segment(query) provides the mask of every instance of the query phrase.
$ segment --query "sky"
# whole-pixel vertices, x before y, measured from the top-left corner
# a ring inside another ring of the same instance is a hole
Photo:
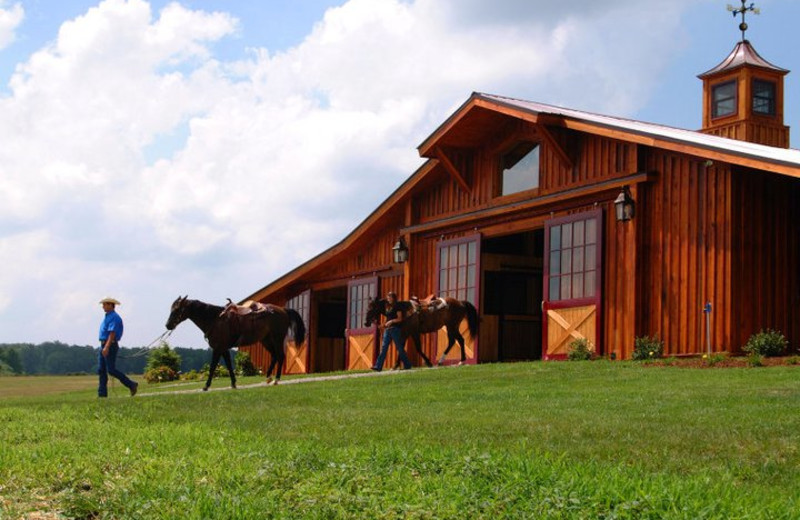
[[[243,298],[343,239],[422,163],[415,148],[475,91],[496,94],[690,129],[700,128],[702,85],[696,77],[724,59],[740,38],[738,23],[719,0],[568,0],[184,0],[175,2],[135,0],[0,0],[0,343],[59,341],[71,344],[96,344],[103,296],[117,297],[125,324],[122,346],[145,346],[162,333],[172,300],[181,295],[217,304]],[[748,17],[748,39],[766,60],[796,72],[787,76],[785,123],[793,127],[792,148],[800,147],[800,62],[799,1],[761,0],[761,15]],[[205,348],[201,332],[186,322],[169,339],[174,346]]]

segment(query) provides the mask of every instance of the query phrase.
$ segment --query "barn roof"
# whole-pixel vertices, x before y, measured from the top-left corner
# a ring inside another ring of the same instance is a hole
[[[435,148],[454,143],[457,137],[461,143],[465,139],[476,138],[466,134],[466,127],[474,128],[475,125],[463,123],[475,118],[474,113],[500,113],[544,124],[563,127],[702,157],[787,175],[800,178],[800,150],[779,148],[706,134],[700,132],[566,108],[485,93],[473,93],[469,99],[417,148],[423,157],[435,157]]]
[[[368,229],[434,172],[439,165],[436,151],[439,146],[478,143],[510,117],[572,129],[711,159],[800,178],[800,151],[773,147],[719,137],[694,131],[571,109],[484,93],[473,93],[468,100],[435,130],[418,148],[420,155],[429,159],[419,168],[343,240],[252,294],[244,299],[259,300],[286,288],[324,262],[344,252],[366,233]]]

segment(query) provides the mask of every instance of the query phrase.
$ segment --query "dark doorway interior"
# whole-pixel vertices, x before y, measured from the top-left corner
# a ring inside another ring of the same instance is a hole
[[[493,324],[493,335],[496,342],[496,361],[534,360],[542,358],[542,314],[541,305],[543,294],[543,258],[544,232],[540,229],[501,237],[485,239],[482,245],[482,261],[484,268],[484,279],[482,312],[486,322]]]
[[[345,338],[346,316],[346,287],[342,287],[316,292],[316,343],[312,353],[312,364],[314,372],[323,372],[340,371],[345,369]]]

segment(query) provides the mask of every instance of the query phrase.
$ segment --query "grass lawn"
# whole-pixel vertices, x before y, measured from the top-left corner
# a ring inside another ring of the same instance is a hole
[[[133,399],[119,385],[108,400],[97,400],[93,382],[85,389],[64,388],[56,393],[8,392],[9,377],[0,379],[0,518],[228,518],[688,518],[799,518],[800,446],[800,367],[705,369],[643,366],[632,362],[596,362],[499,364],[398,373],[381,376],[204,393],[172,394],[145,384]],[[216,380],[214,388],[227,387],[227,380]]]

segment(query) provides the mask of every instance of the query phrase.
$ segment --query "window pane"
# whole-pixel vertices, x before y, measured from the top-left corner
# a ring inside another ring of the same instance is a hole
[[[558,276],[549,278],[549,301],[556,301],[560,300],[560,281]]]
[[[539,183],[539,146],[532,143],[521,143],[501,158],[502,176],[502,181],[501,194],[506,195],[532,189],[538,187]]]
[[[554,226],[550,228],[550,250],[556,250],[561,249],[561,226]]]
[[[584,270],[592,270],[596,269],[596,245],[588,245],[585,249],[585,261]]]
[[[572,249],[566,249],[561,251],[561,265],[562,273],[571,273],[572,261]]]
[[[572,246],[572,223],[568,223],[561,226],[562,230],[562,245],[561,243],[562,248],[567,248]]]
[[[561,286],[561,290],[560,299],[565,300],[571,299],[571,276],[560,276]]]
[[[587,271],[584,275],[585,278],[584,283],[584,295],[587,297],[591,297],[595,296],[596,284],[596,271]]]
[[[584,276],[582,272],[578,274],[572,274],[572,282],[573,298],[582,298],[584,295],[583,287],[584,289]]]
[[[560,262],[561,256],[560,251],[552,251],[550,254],[549,274],[553,275],[554,274],[560,274],[561,270],[560,269]]]
[[[597,219],[590,219],[586,221],[585,234],[585,244],[595,244],[597,241]]]
[[[476,266],[471,264],[468,268],[467,273],[467,286],[470,287],[475,287],[476,283]]]
[[[578,221],[574,223],[573,230],[573,246],[580,246],[584,244],[584,235],[585,221]]]
[[[458,246],[456,245],[448,247],[449,251],[448,267],[455,267],[458,262]]]
[[[458,278],[457,287],[460,288],[466,287],[467,283],[466,275],[467,269],[463,266],[458,268]]]
[[[447,263],[448,255],[448,248],[444,247],[443,246],[440,250],[440,268],[443,269],[447,268],[448,262]]]
[[[457,282],[457,269],[453,268],[448,270],[448,283],[447,290],[453,290],[458,287]]]
[[[573,273],[582,272],[584,269],[584,247],[577,247],[573,249],[573,258],[572,271]]]
[[[457,299],[462,301],[465,300],[466,300],[466,289],[460,289],[458,292],[458,294]]]
[[[466,263],[467,255],[467,248],[468,244],[467,243],[463,243],[458,246],[458,265],[463,265]]]
[[[439,291],[440,293],[444,292],[447,288],[447,270],[441,270],[439,276]]]
[[[467,260],[469,264],[475,264],[476,262],[477,242],[472,241],[468,243],[468,253]]]

